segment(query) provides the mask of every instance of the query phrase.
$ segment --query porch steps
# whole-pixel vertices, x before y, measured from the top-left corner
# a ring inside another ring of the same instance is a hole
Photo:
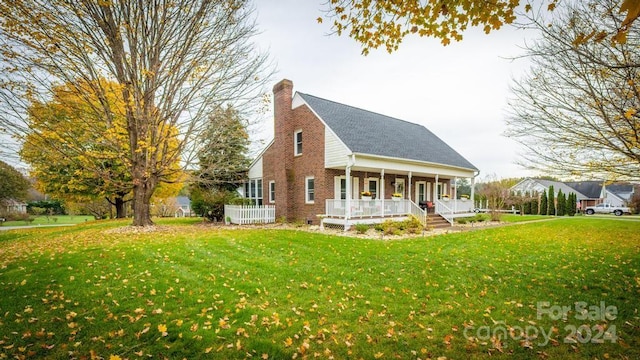
[[[447,228],[451,227],[451,224],[444,218],[438,214],[428,214],[427,217],[427,225],[428,227],[437,228]]]

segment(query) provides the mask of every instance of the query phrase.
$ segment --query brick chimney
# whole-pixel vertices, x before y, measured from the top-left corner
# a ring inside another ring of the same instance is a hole
[[[291,80],[284,79],[273,86],[274,102],[274,150],[276,158],[281,162],[275,168],[276,197],[276,218],[284,216],[291,221],[293,217],[293,180],[294,176],[293,171],[293,138],[294,126],[292,116],[292,104],[293,84]]]

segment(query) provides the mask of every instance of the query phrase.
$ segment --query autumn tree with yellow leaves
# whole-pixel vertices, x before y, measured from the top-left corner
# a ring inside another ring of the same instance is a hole
[[[329,0],[325,6],[325,16],[317,18],[318,22],[329,21],[334,32],[340,35],[346,34],[362,45],[362,53],[366,55],[373,49],[384,47],[389,53],[397,50],[405,37],[412,35],[439,39],[444,46],[454,41],[463,40],[463,33],[470,27],[480,27],[487,34],[517,20],[519,12],[529,13],[542,5],[547,11],[553,11],[559,2],[558,0],[531,1],[513,0],[490,1],[482,0],[449,0],[427,1],[403,0],[393,1],[357,0]],[[620,26],[610,35],[614,37],[623,37],[628,27],[640,15],[640,0],[622,0],[616,10],[628,14]]]
[[[0,0],[0,121],[0,125],[19,138],[24,139],[33,132],[27,111],[35,104],[47,104],[52,98],[57,86],[68,85],[96,119],[104,124],[104,129],[114,129],[118,136],[125,136],[128,146],[122,154],[118,148],[111,148],[128,171],[133,198],[133,225],[140,226],[152,225],[150,214],[150,199],[160,184],[173,181],[176,161],[186,167],[195,157],[196,141],[207,123],[210,110],[230,103],[239,109],[246,109],[256,102],[268,77],[266,70],[266,55],[259,53],[250,40],[256,31],[251,5],[241,0],[187,0],[142,2],[123,0]],[[78,125],[79,129],[52,131],[58,138],[57,144],[71,144],[87,125]],[[102,80],[117,83],[118,96],[123,102],[123,112],[116,111],[108,99],[108,90]],[[122,128],[116,125],[118,115],[125,119]],[[109,145],[109,134],[104,133],[104,145]],[[100,151],[89,147],[86,152]]]
[[[509,102],[509,114],[507,135],[519,141],[526,149],[522,162],[525,166],[560,176],[587,176],[609,179],[638,179],[640,174],[640,54],[637,50],[640,45],[640,23],[634,22],[627,30],[625,42],[611,41],[606,35],[617,31],[625,21],[625,17],[617,10],[621,1],[606,0],[602,1],[576,2],[557,10],[550,23],[546,20],[531,16],[529,22],[541,32],[542,38],[529,46],[526,52],[533,64],[529,72],[512,86],[512,98]]]
[[[22,159],[31,166],[31,174],[37,181],[37,186],[41,192],[69,201],[85,202],[103,198],[116,208],[116,218],[125,218],[125,204],[132,199],[132,182],[127,161],[129,149],[123,100],[120,96],[119,85],[113,82],[102,81],[99,86],[105,90],[103,100],[108,104],[113,114],[111,122],[102,121],[102,114],[95,109],[99,100],[86,98],[91,86],[86,83],[77,83],[72,86],[68,84],[54,87],[51,100],[43,103],[34,100],[28,112],[30,132],[25,136],[20,154]],[[179,181],[182,177],[178,159],[172,166],[174,172],[160,188],[168,188],[170,191],[156,191],[156,195],[174,195],[182,185]],[[170,144],[173,150],[177,145],[177,139]]]

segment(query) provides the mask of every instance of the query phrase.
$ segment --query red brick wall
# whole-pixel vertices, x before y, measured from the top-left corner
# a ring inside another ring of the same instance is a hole
[[[273,180],[276,185],[276,218],[284,217],[289,221],[305,221],[311,220],[314,224],[318,224],[319,220],[316,215],[324,213],[324,205],[327,195],[324,166],[324,126],[305,105],[292,110],[291,105],[293,86],[292,81],[284,80],[274,86],[274,143],[263,155],[263,180],[264,198],[268,204],[269,182]],[[314,176],[315,199],[313,204],[306,204],[305,181],[308,176]],[[302,154],[294,157],[294,133],[298,130],[302,130]]]
[[[327,189],[327,180],[325,175],[324,162],[324,150],[325,130],[324,126],[306,106],[301,106],[293,110],[293,129],[292,133],[298,130],[302,130],[302,154],[293,157],[293,193],[292,212],[291,216],[296,220],[305,222],[310,221],[315,224],[319,224],[319,220],[316,215],[325,213],[325,200],[328,196]],[[305,178],[309,176],[314,176],[314,185],[315,199],[313,204],[305,204]],[[290,145],[293,149],[293,139]]]
[[[269,181],[276,181],[276,218],[284,217],[289,221],[298,221],[320,223],[316,215],[325,213],[325,200],[334,197],[334,177],[345,175],[344,170],[324,169],[325,127],[305,105],[292,110],[291,105],[294,84],[288,80],[283,80],[274,86],[274,143],[263,153],[263,198],[265,204],[269,204]],[[314,204],[306,204],[306,179],[309,175],[314,177],[315,199]],[[379,173],[354,171],[351,176],[359,178],[359,191],[363,191],[366,177],[381,178]],[[411,195],[408,194],[408,177],[404,176],[405,182],[405,197],[413,199],[415,194],[415,181],[427,180],[433,185],[434,179],[412,177]],[[385,174],[385,197],[389,199],[394,191],[392,183],[397,177],[393,174]],[[302,154],[294,156],[294,132],[302,129]],[[449,183],[443,179],[439,181]]]

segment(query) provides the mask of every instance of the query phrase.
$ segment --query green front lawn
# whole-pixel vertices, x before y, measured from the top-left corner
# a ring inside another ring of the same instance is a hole
[[[303,358],[406,359],[449,358],[640,358],[640,222],[577,218],[516,225],[478,231],[396,241],[367,240],[290,230],[245,228],[239,231],[173,223],[154,233],[110,232],[129,221],[95,223],[66,228],[50,228],[0,232],[0,346],[0,358],[76,358],[135,359],[256,358],[280,359]]]
[[[94,216],[78,215],[53,215],[48,217],[44,216],[32,216],[33,221],[7,221],[1,224],[0,226],[16,226],[39,225],[49,225],[72,224],[78,224],[83,223],[94,220]]]

